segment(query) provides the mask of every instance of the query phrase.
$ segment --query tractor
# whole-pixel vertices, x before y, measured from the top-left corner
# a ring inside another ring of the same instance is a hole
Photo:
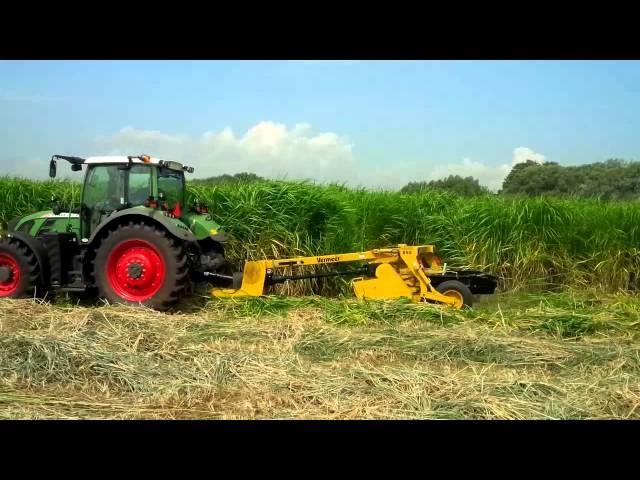
[[[194,201],[189,207],[185,203],[185,172],[193,173],[193,168],[147,155],[131,156],[78,157],[55,155],[50,160],[49,176],[55,179],[58,161],[70,162],[73,172],[85,170],[80,202],[64,210],[54,198],[51,210],[38,212],[9,222],[7,234],[0,239],[0,297],[26,297],[45,291],[85,292],[92,289],[109,302],[141,304],[158,309],[164,309],[189,292],[194,282],[228,277],[219,273],[226,267],[224,247],[229,237],[210,215],[207,208]]]

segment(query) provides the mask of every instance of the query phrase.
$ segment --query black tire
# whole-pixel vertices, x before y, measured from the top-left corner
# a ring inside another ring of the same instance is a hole
[[[218,273],[225,273],[232,274],[231,265],[226,260],[224,246],[219,242],[207,239],[199,242],[202,253],[209,258],[207,263],[203,266],[208,271]]]
[[[467,286],[461,282],[454,280],[450,280],[442,283],[435,289],[441,294],[445,295],[449,292],[457,292],[461,297],[463,301],[463,304],[461,308],[471,308],[473,304],[473,294]]]
[[[200,283],[207,282],[217,286],[219,282],[205,276],[203,272],[207,272],[228,275],[233,275],[232,267],[226,259],[223,245],[215,241],[208,239],[199,242],[199,251],[193,253],[202,258],[197,268],[191,272],[191,280],[195,283]]]
[[[17,286],[9,292],[7,289],[4,293],[0,287],[0,297],[7,298],[23,298],[32,296],[34,291],[37,287],[40,275],[40,267],[34,254],[25,244],[15,239],[7,237],[0,239],[0,259],[9,257],[18,265],[20,277]],[[4,283],[6,288],[10,282],[8,278]]]
[[[164,310],[190,291],[188,262],[183,243],[165,231],[142,223],[130,223],[126,225],[120,225],[110,231],[97,248],[93,272],[99,295],[110,303],[141,304],[155,309]],[[117,255],[114,251],[123,241],[140,240],[152,245],[164,262],[164,274],[159,281],[161,286],[150,298],[143,300],[129,300],[114,290],[114,285],[109,279],[108,267],[112,251],[115,256],[111,261],[116,261]]]

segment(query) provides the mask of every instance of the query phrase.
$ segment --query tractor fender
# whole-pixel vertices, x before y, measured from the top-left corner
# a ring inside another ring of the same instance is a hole
[[[133,221],[151,221],[164,227],[167,231],[178,239],[187,242],[195,242],[196,240],[191,230],[178,219],[170,218],[164,215],[163,212],[151,209],[136,207],[132,207],[134,208],[122,210],[111,215],[101,222],[92,234],[88,241],[83,243],[92,244],[97,237],[104,231],[106,227],[114,223]]]
[[[11,232],[11,231],[15,229],[15,228],[22,218],[23,217],[16,217],[14,218],[8,222],[7,227],[7,231]]]
[[[230,234],[224,233],[219,233],[214,235],[210,235],[208,238],[221,244],[224,244],[228,242],[231,238]]]
[[[48,279],[49,271],[48,253],[43,244],[36,238],[28,234],[23,232],[9,231],[6,235],[7,237],[17,239],[26,245],[34,255],[40,267],[41,275],[41,279],[43,282]]]

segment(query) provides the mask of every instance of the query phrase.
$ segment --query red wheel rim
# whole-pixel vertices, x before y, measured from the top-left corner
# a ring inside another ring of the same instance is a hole
[[[110,286],[116,294],[127,301],[142,302],[151,298],[158,292],[162,285],[165,277],[165,266],[163,258],[153,245],[143,240],[136,239],[122,241],[111,252],[107,261],[107,279]]]
[[[11,256],[4,254],[0,254],[0,268],[4,267],[9,269],[9,279],[5,281],[0,282],[0,297],[12,295],[18,288],[21,274],[18,262]]]

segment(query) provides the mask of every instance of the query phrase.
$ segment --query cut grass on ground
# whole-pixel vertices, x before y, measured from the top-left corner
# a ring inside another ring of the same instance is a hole
[[[496,296],[483,300],[473,311],[464,312],[436,306],[317,298],[281,298],[203,301],[198,307],[183,305],[182,312],[162,313],[137,307],[65,304],[3,299],[0,303],[0,418],[331,418],[504,419],[640,418],[640,300],[630,296],[583,294],[575,296],[567,294]]]

